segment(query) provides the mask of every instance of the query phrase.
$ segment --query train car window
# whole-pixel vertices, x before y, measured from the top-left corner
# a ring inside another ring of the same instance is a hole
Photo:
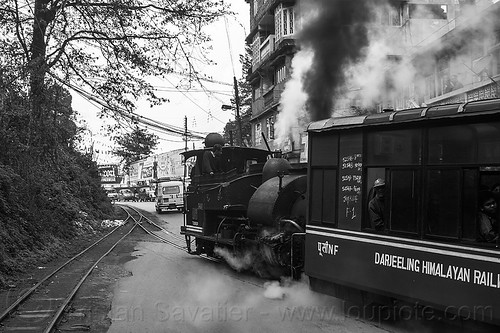
[[[473,241],[477,238],[476,231],[477,204],[478,196],[478,178],[479,178],[477,169],[464,169],[463,172],[462,203],[462,233],[461,238],[465,240]]]
[[[425,235],[431,235],[458,238],[459,224],[461,213],[460,169],[446,169],[444,170],[429,170],[427,176],[426,201],[426,226]]]
[[[310,135],[310,142],[311,158],[310,162],[312,166],[336,166],[338,163],[338,135],[333,135],[316,134],[314,135]]]
[[[462,125],[458,126],[452,126],[432,128],[429,129],[428,138],[428,164],[446,164],[469,163],[474,163],[476,159],[476,140],[475,129],[470,125]]]
[[[418,199],[420,196],[419,191],[420,187],[419,174],[416,170],[391,170],[390,173],[389,196],[390,202],[389,206],[390,214],[390,218],[389,226],[391,231],[396,231],[416,233],[417,231],[418,209]]]
[[[335,217],[336,187],[337,171],[334,169],[323,169],[313,168],[310,173],[311,177],[310,186],[310,208],[309,212],[310,216],[310,223],[315,224],[323,224],[321,223],[332,224],[336,223],[334,217]]]
[[[474,125],[477,134],[478,140],[478,162],[483,164],[488,163],[500,163],[500,123],[483,123]]]
[[[381,131],[369,133],[367,137],[367,142],[366,163],[370,165],[381,165],[385,164],[396,165],[413,165],[420,164],[421,160],[421,130],[397,130],[395,131]]]
[[[365,191],[366,195],[364,209],[364,214],[365,218],[362,220],[364,221],[363,226],[368,229],[373,229],[369,216],[368,209],[368,205],[371,199],[375,198],[374,184],[375,180],[379,179],[383,179],[388,181],[385,168],[367,168],[366,172]],[[386,206],[385,212],[386,211],[385,215],[389,216],[388,215],[388,210]]]

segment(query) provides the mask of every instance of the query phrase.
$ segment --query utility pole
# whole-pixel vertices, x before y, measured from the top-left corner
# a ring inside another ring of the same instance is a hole
[[[238,128],[237,145],[239,146],[243,146],[242,130],[240,112],[240,105],[238,87],[237,80],[235,76],[233,76],[235,94],[236,114],[236,120]]]
[[[184,150],[187,151],[188,149],[188,137],[187,120],[187,116],[185,116],[184,119],[184,130],[183,139],[185,142],[185,146]],[[184,158],[184,174],[183,178],[184,180],[183,182],[185,187],[185,184],[187,175],[187,162],[185,156]],[[184,191],[185,189],[184,187]]]

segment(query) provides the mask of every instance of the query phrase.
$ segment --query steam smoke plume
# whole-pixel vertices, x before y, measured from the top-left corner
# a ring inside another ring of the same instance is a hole
[[[343,68],[351,63],[358,61],[363,55],[363,49],[368,43],[366,23],[370,17],[370,0],[343,1],[317,0],[308,0],[304,5],[307,15],[314,16],[314,19],[307,22],[297,36],[300,47],[313,50],[314,54],[311,66],[304,76],[304,89],[308,95],[306,103],[306,107],[313,121],[329,117],[332,109],[332,98],[337,87],[343,84],[345,78]],[[311,15],[308,10],[316,14]]]
[[[426,89],[424,77],[433,75],[438,62],[445,58],[449,60],[449,66],[465,86],[483,79],[491,66],[491,55],[487,55],[472,64],[467,54],[481,50],[500,29],[500,6],[496,0],[478,2],[470,7],[467,1],[459,1],[459,7],[455,8],[455,17],[448,16],[448,21],[441,20],[436,26],[434,19],[422,20],[424,32],[419,39],[412,35],[412,26],[406,25],[398,31],[392,27],[375,22],[375,18],[387,18],[388,13],[397,13],[400,3],[396,1],[344,0],[301,0],[298,7],[303,24],[296,36],[296,42],[299,50],[292,60],[292,74],[282,95],[276,126],[277,142],[282,142],[296,128],[303,129],[307,122],[328,118],[333,115],[340,116],[352,115],[351,106],[373,111],[374,105],[383,102],[395,102],[399,105],[383,105],[399,109],[421,106],[423,95]],[[411,14],[417,17],[432,17],[432,11],[440,9],[435,7],[429,12],[425,6],[420,6]],[[442,5],[441,10],[448,15],[451,7]],[[456,30],[451,34],[445,36],[456,24]]]

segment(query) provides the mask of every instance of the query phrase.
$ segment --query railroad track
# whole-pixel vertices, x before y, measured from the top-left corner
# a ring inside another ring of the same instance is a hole
[[[135,208],[131,206],[125,206],[141,216],[141,222],[145,221],[146,223],[139,223],[139,227],[143,229],[145,232],[159,240],[187,253],[197,256],[206,260],[213,261],[219,263],[223,263],[224,261],[214,257],[210,257],[204,254],[193,254],[188,251],[185,238],[168,230],[164,228],[145,216]],[[155,232],[155,231],[159,231],[164,234],[173,239],[173,240],[167,238]]]
[[[47,333],[56,331],[58,323],[67,310],[71,308],[71,303],[78,291],[97,265],[120,243],[137,228],[142,230],[156,239],[188,254],[185,238],[169,231],[147,217],[134,207],[120,204],[122,208],[128,214],[124,224],[113,228],[110,232],[51,272],[32,287],[21,295],[14,301],[0,315],[0,332],[26,332]],[[201,258],[223,264],[223,260],[203,255],[196,255]],[[253,285],[260,286],[245,280],[240,280]]]
[[[11,331],[45,333],[52,332],[69,304],[77,292],[96,266],[105,257],[137,227],[142,220],[141,214],[136,218],[131,214],[129,209],[124,207],[127,217],[122,226],[115,227],[108,233],[44,277],[36,284],[20,296],[0,314],[0,332],[7,332]]]

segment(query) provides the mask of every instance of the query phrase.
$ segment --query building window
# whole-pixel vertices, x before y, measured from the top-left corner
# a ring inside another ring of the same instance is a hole
[[[274,116],[273,116],[266,119],[266,129],[267,131],[266,136],[268,140],[273,140],[274,138]]]
[[[395,7],[391,6],[387,6],[381,10],[378,17],[378,23],[382,25],[397,26],[401,26],[402,18],[402,7],[400,6]]]
[[[260,123],[256,123],[255,126],[255,143],[256,145],[260,145],[262,143],[261,130],[261,125]]]
[[[438,61],[438,66],[437,70],[438,70],[437,76],[438,74],[439,90],[438,95],[441,95],[450,91],[449,83],[450,79],[450,70],[449,59],[445,58]]]
[[[285,36],[292,35],[294,32],[294,7],[286,7],[282,4],[275,9],[275,34],[277,39],[283,38]]]
[[[286,69],[285,65],[283,65],[279,67],[275,70],[275,84],[279,84],[281,82],[285,80],[286,76]]]
[[[447,12],[448,8],[447,5],[435,4],[409,4],[409,15],[410,19],[442,19],[447,20]]]
[[[260,44],[259,35],[257,34],[253,37],[253,41],[251,46],[252,50],[252,65],[254,65],[260,61]]]
[[[426,94],[428,98],[432,98],[436,97],[435,82],[435,77],[433,73],[432,75],[430,75],[425,78],[426,90],[427,94]]]
[[[260,87],[255,87],[254,90],[254,100],[256,100],[262,96],[261,89]]]

